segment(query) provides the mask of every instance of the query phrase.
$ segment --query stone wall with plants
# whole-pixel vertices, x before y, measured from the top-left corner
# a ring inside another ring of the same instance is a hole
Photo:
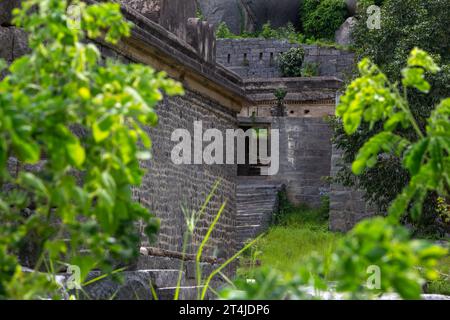
[[[288,51],[292,48],[300,47],[300,45],[286,40],[258,39],[252,39],[217,39],[217,62],[244,78],[263,78],[280,77],[282,74],[279,68],[279,55]],[[317,73],[309,75],[322,76],[335,76],[342,79],[347,78],[351,73],[354,67],[354,52],[329,47],[323,47],[316,45],[302,45],[305,51],[305,58],[303,64],[303,68],[310,68],[316,65]]]

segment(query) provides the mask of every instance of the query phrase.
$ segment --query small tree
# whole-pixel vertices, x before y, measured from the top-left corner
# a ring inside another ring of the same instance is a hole
[[[219,39],[231,39],[237,37],[231,31],[228,26],[225,22],[221,22],[217,27],[216,33],[216,37]]]
[[[303,69],[302,69],[305,53],[304,49],[301,46],[296,48],[292,48],[288,50],[288,51],[284,53],[279,55],[279,68],[283,77],[301,77]]]

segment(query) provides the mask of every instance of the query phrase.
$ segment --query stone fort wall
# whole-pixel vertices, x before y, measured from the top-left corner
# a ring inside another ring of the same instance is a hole
[[[332,148],[330,140],[331,132],[323,117],[328,114],[333,114],[335,93],[341,84],[328,85],[325,79],[310,80],[303,83],[272,78],[278,76],[277,56],[295,45],[283,41],[256,39],[230,40],[215,40],[210,25],[195,18],[184,19],[195,15],[193,3],[173,0],[172,4],[180,7],[179,11],[169,11],[166,0],[145,2],[148,6],[140,7],[144,1],[123,0],[132,7],[124,7],[124,15],[135,23],[132,37],[116,47],[101,46],[103,56],[119,59],[125,62],[140,62],[168,72],[174,78],[183,82],[187,92],[184,97],[167,98],[157,107],[161,122],[157,128],[147,128],[154,142],[153,159],[142,164],[148,171],[141,189],[135,190],[135,197],[161,219],[161,230],[156,247],[173,252],[180,252],[185,225],[182,207],[189,211],[198,209],[218,178],[222,181],[216,196],[212,200],[194,238],[191,253],[199,243],[222,203],[227,200],[227,206],[217,227],[214,231],[205,254],[227,257],[234,253],[236,234],[236,194],[237,166],[218,165],[208,166],[204,165],[176,166],[170,161],[170,150],[176,144],[169,140],[173,129],[184,128],[192,132],[193,121],[202,120],[204,128],[214,127],[220,130],[239,127],[237,114],[246,103],[256,109],[259,117],[258,121],[269,123],[275,129],[280,129],[280,175],[264,179],[278,179],[287,184],[288,194],[292,202],[319,206],[321,194],[331,187],[322,179],[330,174]],[[354,61],[353,53],[314,46],[305,46],[307,62],[319,63],[319,76],[333,76],[343,79],[352,70]],[[348,229],[360,215],[360,195],[351,190],[342,190],[337,187],[331,188],[331,222],[333,229],[342,230]],[[20,30],[8,23],[7,17],[0,15],[0,57],[10,62],[27,52],[26,35]],[[276,105],[273,93],[280,87],[289,90],[286,100],[286,117],[273,117],[266,112]],[[244,78],[266,78],[267,82],[243,82],[235,73]],[[250,117],[255,109],[243,108],[239,120]],[[155,246],[144,239],[143,246]],[[181,17],[172,15],[180,11]],[[215,63],[215,58],[222,66]]]
[[[285,40],[270,40],[262,39],[217,39],[217,62],[244,78],[272,78],[281,76],[278,66],[278,56],[292,48],[299,47],[299,44],[293,44]],[[318,72],[317,76],[334,76],[342,79],[346,79],[352,71],[354,67],[354,53],[348,51],[314,45],[303,45],[305,52],[305,63],[314,63],[318,65]]]

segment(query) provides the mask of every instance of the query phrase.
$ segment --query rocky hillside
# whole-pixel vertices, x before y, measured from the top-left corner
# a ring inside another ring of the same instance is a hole
[[[273,26],[278,27],[283,26],[290,22],[294,23],[294,25],[298,23],[298,16],[300,4],[300,0],[197,0],[202,14],[209,22],[217,24],[223,21],[226,22],[231,31],[235,33],[239,33],[244,30],[251,31],[262,26],[265,22],[270,21]]]

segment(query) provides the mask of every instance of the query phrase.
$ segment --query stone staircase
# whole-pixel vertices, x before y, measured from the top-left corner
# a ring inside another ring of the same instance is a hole
[[[273,214],[278,210],[278,194],[282,189],[282,184],[277,182],[263,181],[259,179],[254,179],[245,177],[241,177],[236,188],[237,216],[237,241],[240,247],[250,240],[255,238],[260,234],[267,230],[270,224]]]

